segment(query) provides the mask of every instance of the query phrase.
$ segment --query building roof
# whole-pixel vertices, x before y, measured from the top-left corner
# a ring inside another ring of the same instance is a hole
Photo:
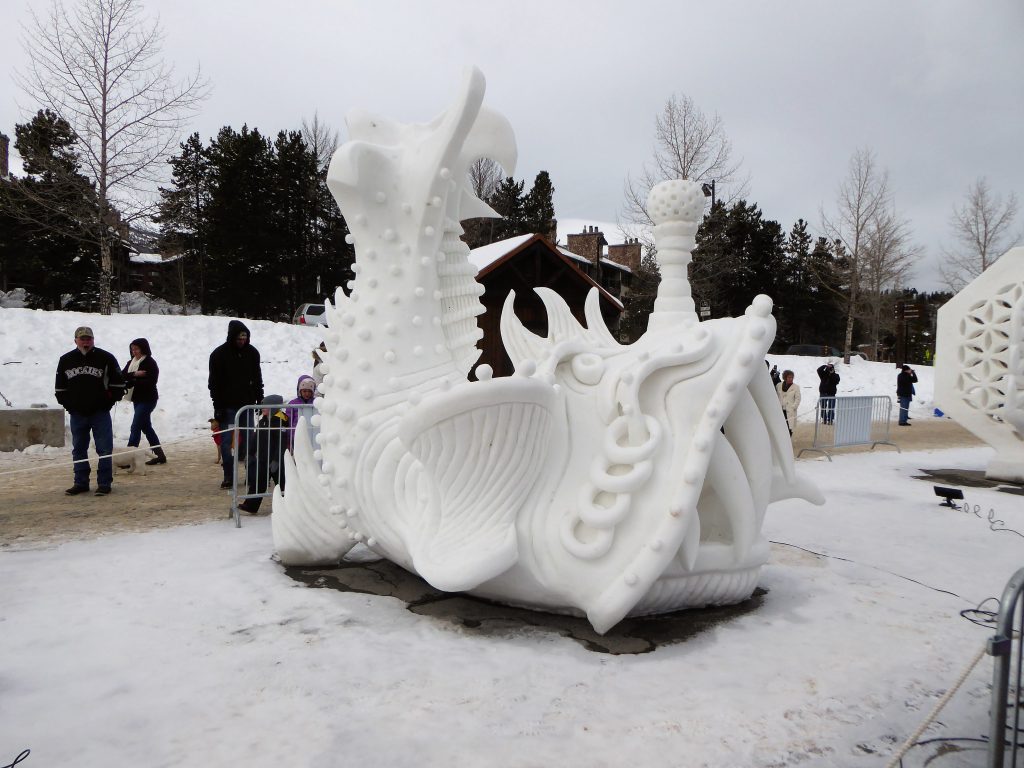
[[[531,235],[527,234],[510,238],[471,250],[470,255],[470,261],[481,271],[511,250],[517,249],[527,241],[540,235]],[[578,263],[589,264],[589,260],[582,256],[570,251],[563,247],[555,245],[555,249],[564,256]],[[602,264],[631,274],[630,268],[609,259],[601,257]]]
[[[540,241],[552,252],[572,266],[582,279],[598,289],[605,298],[620,310],[624,307],[622,302],[595,281],[580,268],[578,264],[589,264],[589,260],[555,245],[542,235],[533,234],[513,237],[471,250],[469,256],[470,263],[477,267],[479,277],[484,276],[522,251],[535,242]],[[628,271],[629,269],[613,262],[606,262],[612,266]],[[608,261],[602,258],[602,262]]]

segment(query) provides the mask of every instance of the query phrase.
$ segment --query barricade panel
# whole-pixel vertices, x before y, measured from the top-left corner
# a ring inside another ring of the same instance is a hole
[[[285,454],[291,450],[295,434],[294,426],[300,418],[310,419],[316,413],[312,404],[283,404],[261,404],[245,406],[239,409],[232,427],[238,434],[237,447],[232,453],[232,475],[233,479],[230,516],[234,519],[237,528],[241,526],[240,505],[245,504],[248,511],[259,509],[264,499],[272,496],[274,487],[279,486],[283,493],[286,487]],[[319,430],[311,427],[308,434],[314,442]]]
[[[1022,730],[1022,709],[1024,694],[1022,687],[1022,665],[1024,625],[1024,568],[1020,568],[1011,578],[1004,589],[996,622],[996,634],[988,641],[988,653],[994,657],[988,759],[988,768],[1013,768],[1024,763],[1024,734]],[[1008,759],[1006,747],[1009,743],[1010,749]]]
[[[822,452],[831,461],[830,449],[869,444],[873,448],[880,443],[900,448],[889,440],[892,400],[889,396],[840,396],[840,397],[820,397],[816,411],[814,439],[812,447],[803,449],[798,453],[798,457],[807,451]]]

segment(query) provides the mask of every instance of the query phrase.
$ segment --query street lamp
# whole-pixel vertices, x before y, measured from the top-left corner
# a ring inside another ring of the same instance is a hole
[[[711,206],[713,210],[715,204],[716,184],[716,180],[712,180],[709,182],[702,183],[702,191],[705,197],[711,197]]]

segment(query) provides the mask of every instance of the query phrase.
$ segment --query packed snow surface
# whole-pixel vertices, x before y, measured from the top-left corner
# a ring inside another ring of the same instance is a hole
[[[399,599],[302,587],[272,561],[269,518],[254,518],[238,530],[228,521],[69,543],[57,548],[0,553],[3,697],[0,703],[0,761],[31,748],[26,766],[348,766],[751,766],[878,766],[917,726],[991,634],[957,615],[994,595],[1023,562],[1024,540],[975,516],[939,506],[927,483],[909,478],[920,466],[982,468],[990,451],[974,448],[901,455],[886,451],[801,463],[830,499],[823,509],[796,500],[771,506],[764,526],[775,545],[759,585],[766,593],[757,609],[647,654],[612,656],[587,650],[568,638],[511,625],[470,630],[443,619],[412,614]],[[986,731],[991,660],[986,656],[926,736],[978,736]],[[1024,532],[1020,497],[969,488],[966,499]],[[945,768],[983,764],[976,748],[932,763]]]
[[[273,561],[269,517],[248,519],[240,530],[227,521],[72,542],[49,548],[0,552],[0,765],[31,749],[22,765],[131,766],[580,766],[879,766],[918,725],[992,633],[961,618],[958,612],[999,594],[1010,575],[1024,564],[1024,538],[1009,530],[993,531],[989,513],[1006,528],[1024,532],[1024,507],[1019,496],[967,488],[974,515],[939,506],[929,483],[912,478],[922,468],[983,469],[992,451],[976,447],[901,454],[885,449],[800,462],[802,471],[827,494],[824,508],[793,500],[770,506],[764,528],[774,545],[759,585],[765,592],[757,608],[645,654],[614,656],[590,651],[566,637],[513,625],[470,629],[444,619],[414,614],[398,599],[304,587]],[[205,429],[210,407],[206,384],[208,352],[224,339],[228,318],[73,314],[2,308],[0,315],[0,389],[19,406],[53,401],[53,369],[78,325],[92,325],[98,343],[124,361],[131,338],[146,336],[162,369],[156,427],[171,440]],[[319,340],[316,329],[247,320],[263,359],[267,391],[289,394]],[[976,737],[986,732],[991,659],[985,655],[925,737]],[[841,368],[840,394],[894,394],[895,367],[858,361]],[[795,372],[807,406],[815,397],[818,358],[770,357]],[[983,747],[966,743],[930,763],[935,768],[983,764]],[[921,368],[914,414],[927,417],[932,409],[930,369]],[[904,765],[921,765],[931,746],[913,751]],[[122,409],[114,420],[124,436],[130,417]]]

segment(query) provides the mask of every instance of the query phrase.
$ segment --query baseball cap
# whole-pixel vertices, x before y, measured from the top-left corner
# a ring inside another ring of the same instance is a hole
[[[90,338],[94,336],[93,332],[91,328],[87,326],[81,326],[76,329],[74,337],[76,339],[84,337],[90,337]]]

